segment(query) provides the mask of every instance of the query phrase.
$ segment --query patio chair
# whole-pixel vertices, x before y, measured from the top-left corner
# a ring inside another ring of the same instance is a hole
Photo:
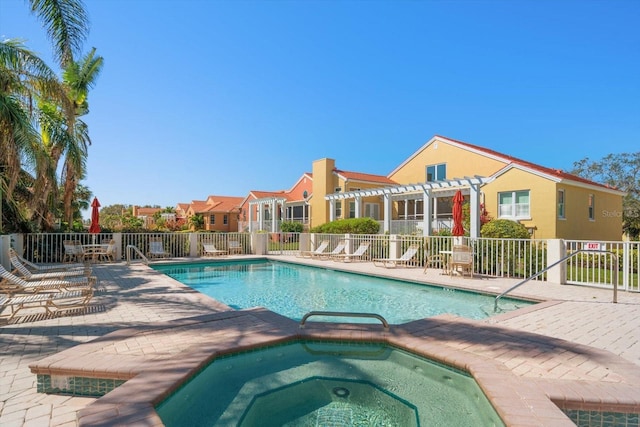
[[[54,263],[50,264],[34,263],[28,260],[21,256],[12,248],[9,249],[15,253],[17,259],[24,265],[34,273],[49,272],[59,271],[78,270],[84,270],[87,266],[83,263]]]
[[[394,268],[400,266],[408,266],[412,263],[415,267],[415,257],[419,249],[418,245],[410,245],[403,255],[397,258],[377,258],[373,259],[374,266],[389,268]]]
[[[90,276],[92,271],[89,267],[82,269],[74,269],[59,271],[53,271],[38,273],[34,273],[25,266],[19,259],[17,254],[13,248],[9,248],[9,255],[11,263],[14,268],[14,272],[18,272],[24,280],[30,281],[52,279],[64,279],[69,277]]]
[[[165,258],[170,256],[171,254],[165,251],[164,248],[162,239],[151,239],[149,242],[149,249],[147,253],[147,258]]]
[[[228,250],[229,254],[243,254],[244,252],[243,248],[241,244],[238,240],[229,240],[228,243]]]
[[[6,318],[9,323],[22,309],[44,309],[47,315],[56,315],[64,311],[83,309],[87,307],[93,296],[94,291],[93,288],[88,288],[70,291],[47,293],[38,293],[27,295],[5,296],[0,296],[0,318]]]
[[[323,240],[318,246],[315,250],[309,251],[300,251],[297,256],[300,257],[306,258],[310,258],[314,255],[319,255],[325,252],[325,251],[329,244],[329,240]]]
[[[361,261],[366,259],[368,250],[371,243],[367,241],[365,242],[361,242],[359,246],[354,253],[350,254],[338,254],[331,257],[333,260],[345,262],[356,261]]]
[[[63,262],[80,262],[84,260],[84,254],[82,250],[82,245],[78,246],[75,241],[71,240],[64,240],[63,243],[64,251]]]
[[[0,294],[4,294],[10,296],[16,294],[34,293],[49,292],[47,293],[72,290],[80,288],[94,288],[97,283],[97,277],[93,276],[87,277],[74,277],[63,279],[52,279],[32,281],[28,281],[21,278],[8,271],[0,264]]]
[[[218,256],[224,256],[228,254],[228,251],[224,250],[220,250],[216,248],[214,244],[210,243],[204,243],[202,244],[203,248],[203,256],[211,256],[209,257]]]
[[[468,271],[471,277],[473,277],[473,254],[471,249],[469,246],[461,245],[453,245],[451,257],[449,263],[449,268],[450,276],[452,276],[454,272],[460,271],[461,275],[464,275],[464,271]]]
[[[312,258],[318,258],[322,260],[328,260],[332,258],[334,256],[336,256],[343,253],[346,247],[346,242],[344,241],[340,241],[337,245],[332,251],[313,255]]]

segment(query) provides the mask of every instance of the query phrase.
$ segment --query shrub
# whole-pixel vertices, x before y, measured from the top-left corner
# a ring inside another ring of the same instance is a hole
[[[500,238],[523,239],[530,239],[530,234],[525,226],[517,222],[504,219],[493,219],[481,227],[481,237],[492,238]]]
[[[379,223],[371,218],[350,218],[348,219],[340,219],[314,227],[309,231],[312,233],[343,234],[349,233],[350,234],[377,234],[380,226]]]
[[[282,232],[297,233],[302,233],[303,231],[303,224],[298,222],[283,222],[280,224],[280,228]]]

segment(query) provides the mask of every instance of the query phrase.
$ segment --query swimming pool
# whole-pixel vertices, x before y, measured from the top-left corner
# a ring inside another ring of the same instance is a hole
[[[494,297],[477,293],[358,274],[341,272],[328,269],[274,261],[258,260],[257,261],[221,262],[202,264],[154,265],[153,268],[235,309],[243,309],[260,306],[295,320],[301,320],[306,313],[313,311],[330,311],[376,313],[384,317],[389,323],[399,324],[447,313],[471,319],[482,319],[494,315]],[[501,312],[511,311],[534,303],[527,301],[506,298],[501,300],[499,308]],[[314,320],[341,321],[335,318],[314,317]],[[369,322],[374,320],[353,319],[360,322]]]
[[[324,426],[396,426],[400,427],[425,426],[504,426],[502,421],[473,378],[466,373],[383,344],[365,344],[306,341],[273,346],[217,359],[155,408],[166,427],[176,427],[200,425],[223,426],[299,427]]]

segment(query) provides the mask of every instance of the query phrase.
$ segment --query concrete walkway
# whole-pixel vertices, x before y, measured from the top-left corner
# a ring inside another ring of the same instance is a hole
[[[127,266],[121,263],[95,266],[94,271],[99,278],[101,289],[87,313],[47,319],[38,314],[21,318],[18,322],[0,327],[0,426],[77,426],[77,412],[93,403],[97,399],[43,394],[36,392],[36,378],[28,366],[57,353],[125,328],[145,330],[156,324],[169,324],[180,319],[229,311],[226,307],[142,265]],[[518,289],[513,295],[553,302],[481,321],[438,320],[440,340],[446,343],[446,327],[455,331],[455,325],[462,323],[475,329],[478,334],[484,333],[509,339],[510,331],[521,337],[526,333],[527,341],[559,349],[564,358],[553,357],[541,362],[541,355],[531,351],[515,354],[497,345],[489,347],[484,343],[460,339],[450,340],[453,348],[464,346],[465,350],[495,358],[517,375],[545,380],[579,378],[596,382],[615,383],[624,388],[625,384],[640,383],[628,369],[610,370],[606,367],[608,359],[618,366],[623,366],[607,355],[618,356],[640,371],[640,294],[619,292],[617,305],[612,303],[612,292],[601,289],[559,285],[542,282],[531,282]],[[375,267],[370,263],[344,263],[329,261],[302,260],[294,257],[277,257],[277,259],[318,265],[327,267],[470,289],[482,292],[497,293],[513,285],[515,281],[490,278],[467,279],[444,276],[434,269],[424,274],[422,269],[388,269]],[[169,352],[178,350],[157,346],[140,352]],[[174,344],[182,349],[189,345],[190,339]],[[580,353],[580,358],[565,358],[569,352]],[[548,338],[542,341],[529,334],[538,334]],[[582,346],[588,346],[594,350],[586,353]]]

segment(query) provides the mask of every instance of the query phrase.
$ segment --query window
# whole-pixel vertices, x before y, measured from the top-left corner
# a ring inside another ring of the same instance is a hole
[[[340,187],[335,187],[334,192],[337,193],[341,192],[342,190],[342,188]]]
[[[228,215],[225,214],[223,217],[223,224],[226,225],[228,224]]]
[[[557,212],[558,218],[563,219],[565,218],[565,195],[564,190],[559,190],[558,193],[557,208]]]
[[[530,218],[530,193],[528,189],[523,191],[503,192],[498,194],[499,200],[499,204],[498,209],[500,218],[521,219]]]
[[[215,214],[211,214],[209,218],[209,223],[212,225],[216,224],[215,223]]]
[[[426,182],[430,182],[444,180],[446,179],[446,164],[440,164],[436,165],[431,165],[426,167]]]
[[[356,204],[354,201],[350,201],[352,202],[349,202],[349,218],[355,218],[356,216]]]
[[[342,203],[341,201],[337,201],[335,204],[335,218],[338,219],[342,217]]]
[[[588,201],[588,216],[591,221],[595,220],[595,197],[593,194],[589,194]]]
[[[379,205],[374,203],[366,203],[364,207],[365,207],[365,212],[364,217],[368,217],[373,219],[375,220],[379,220]]]

